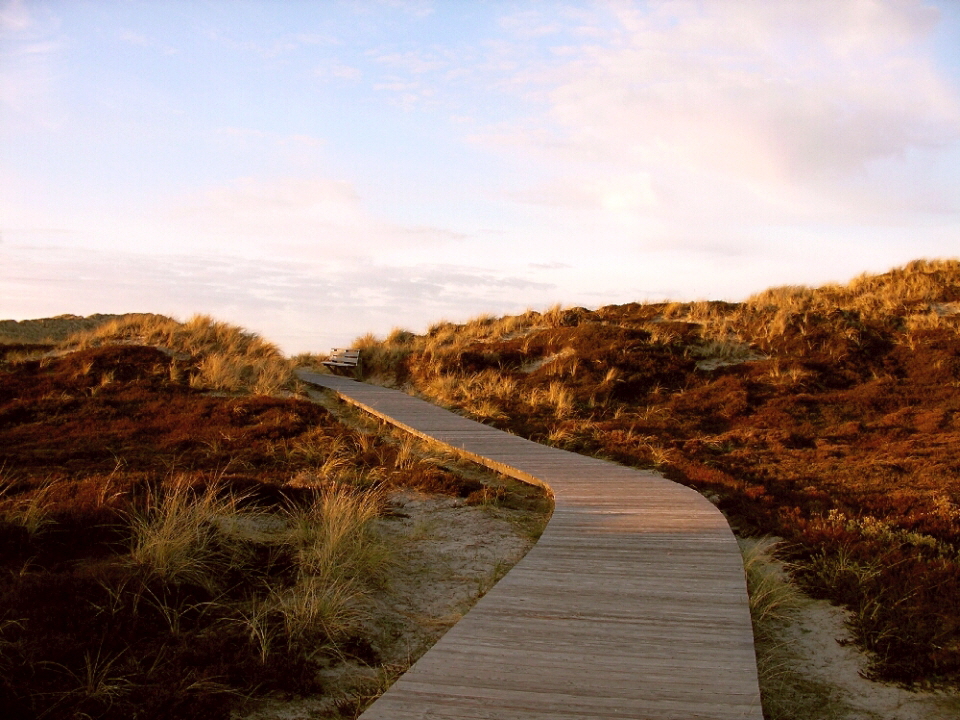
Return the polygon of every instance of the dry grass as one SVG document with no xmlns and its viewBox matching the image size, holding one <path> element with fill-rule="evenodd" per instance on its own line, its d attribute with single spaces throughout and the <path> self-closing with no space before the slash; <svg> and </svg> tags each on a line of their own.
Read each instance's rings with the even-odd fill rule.
<svg viewBox="0 0 960 720">
<path fill-rule="evenodd" d="M 197 585 L 212 591 L 216 590 L 228 558 L 224 554 L 223 537 L 219 529 L 219 523 L 226 519 L 234 519 L 239 513 L 239 505 L 244 498 L 233 493 L 226 492 L 220 482 L 211 482 L 198 492 L 193 487 L 193 478 L 184 474 L 174 477 L 160 489 L 151 495 L 143 508 L 130 513 L 129 520 L 131 535 L 130 559 L 139 570 L 166 583 L 185 583 Z"/>
<path fill-rule="evenodd" d="M 62 343 L 65 348 L 81 349 L 119 343 L 149 345 L 163 348 L 180 360 L 188 360 L 190 384 L 194 387 L 230 392 L 252 392 L 256 394 L 272 394 L 293 385 L 292 363 L 284 358 L 277 348 L 257 335 L 205 315 L 196 315 L 184 323 L 163 316 L 134 314 L 119 317 L 90 330 L 74 334 Z"/>
<path fill-rule="evenodd" d="M 96 314 L 86 317 L 67 314 L 49 318 L 19 321 L 9 320 L 0 320 L 0 344 L 50 344 L 63 341 L 78 332 L 91 330 L 123 316 L 103 314 Z"/>
<path fill-rule="evenodd" d="M 55 524 L 50 512 L 50 497 L 54 489 L 54 481 L 48 478 L 41 481 L 31 494 L 18 494 L 14 492 L 18 484 L 14 474 L 5 471 L 5 465 L 0 470 L 0 523 L 23 528 L 32 539 Z"/>
<path fill-rule="evenodd" d="M 802 669 L 798 651 L 782 641 L 782 627 L 795 620 L 797 611 L 808 601 L 793 582 L 783 564 L 774 557 L 783 543 L 776 538 L 762 537 L 758 538 L 738 538 L 744 563 L 753 625 L 763 712 L 765 720 L 795 720 L 799 718 L 817 718 L 821 720 L 842 720 L 851 717 L 851 710 L 840 698 L 837 688 L 818 682 Z"/>
<path fill-rule="evenodd" d="M 388 437 L 376 423 L 351 430 L 322 407 L 301 398 L 194 392 L 186 382 L 197 370 L 194 360 L 139 343 L 161 337 L 141 329 L 118 339 L 115 325 L 112 338 L 91 341 L 91 348 L 0 366 L 0 571 L 0 707 L 17 717 L 192 720 L 226 716 L 240 694 L 336 692 L 318 685 L 321 670 L 355 664 L 377 667 L 388 633 L 369 612 L 383 604 L 394 548 L 382 542 L 381 496 L 397 488 L 421 489 L 496 508 L 517 500 L 452 471 L 459 463 L 406 439 Z"/>
<path fill-rule="evenodd" d="M 0 458 L 4 492 L 0 500 L 0 621 L 2 650 L 0 705 L 18 717 L 122 717 L 187 718 L 220 717 L 225 706 L 221 676 L 234 688 L 312 692 L 316 652 L 349 655 L 358 642 L 351 627 L 339 627 L 331 604 L 350 597 L 350 618 L 358 618 L 359 599 L 379 581 L 366 571 L 383 561 L 384 549 L 374 552 L 373 524 L 358 536 L 335 511 L 358 501 L 356 490 L 342 486 L 339 506 L 330 481 L 358 471 L 370 476 L 386 445 L 374 437 L 361 446 L 321 408 L 298 399 L 201 395 L 170 379 L 170 356 L 151 347 L 107 344 L 50 359 L 5 366 L 0 373 L 0 411 L 7 420 L 0 428 Z M 327 495 L 314 502 L 321 492 L 284 483 L 306 470 L 323 473 L 317 483 Z M 339 578 L 329 569 L 320 572 L 321 553 L 346 564 Z M 133 689 L 115 697 L 105 690 L 119 677 Z M 332 551 L 317 538 L 336 528 L 340 543 Z M 410 473 L 396 468 L 390 478 L 400 485 Z M 301 508 L 296 534 L 291 525 L 292 507 Z M 376 502 L 359 500 L 367 520 Z"/>
<path fill-rule="evenodd" d="M 80 625 L 60 633 L 57 648 L 47 647 L 41 627 L 45 623 L 59 628 L 58 614 L 42 611 L 39 619 L 0 617 L 0 642 L 7 685 L 0 683 L 0 700 L 48 717 L 122 717 L 151 708 L 151 696 L 172 692 L 222 707 L 216 696 L 236 692 L 205 668 L 224 661 L 250 675 L 249 684 L 268 681 L 272 686 L 311 689 L 310 668 L 323 656 L 342 657 L 342 645 L 361 635 L 369 615 L 364 599 L 379 583 L 393 555 L 376 530 L 382 500 L 379 493 L 361 493 L 351 487 L 328 485 L 312 494 L 311 499 L 270 508 L 250 504 L 250 494 L 231 490 L 215 478 L 197 486 L 195 477 L 181 473 L 152 491 L 139 508 L 122 513 L 115 528 L 130 537 L 127 557 L 99 559 L 81 574 L 59 580 L 77 585 L 66 597 L 55 591 L 45 603 L 70 603 Z M 18 593 L 39 582 L 54 582 L 41 567 L 0 588 L 16 612 L 37 614 Z M 204 717 L 203 704 L 196 713 L 175 706 L 151 717 Z M 300 669 L 288 679 L 275 678 L 272 666 Z M 230 645 L 230 659 L 217 660 L 223 641 Z M 47 690 L 30 692 L 38 683 Z M 187 663 L 173 669 L 167 663 Z M 90 634 L 85 645 L 79 635 Z"/>
<path fill-rule="evenodd" d="M 939 327 L 943 321 L 936 309 L 944 299 L 943 293 L 960 271 L 960 260 L 918 260 L 880 275 L 861 275 L 845 285 L 828 285 L 823 287 L 787 286 L 772 288 L 750 297 L 744 304 L 728 314 L 714 314 L 695 321 L 703 322 L 705 337 L 720 338 L 732 333 L 742 342 L 769 344 L 776 339 L 792 332 L 806 335 L 815 334 L 817 325 L 826 317 L 841 315 L 854 327 L 859 323 L 902 319 L 910 330 L 922 327 Z"/>
<path fill-rule="evenodd" d="M 389 559 L 389 551 L 378 539 L 373 522 L 381 513 L 383 496 L 375 491 L 359 493 L 344 490 L 334 486 L 322 489 L 310 505 L 289 507 L 288 512 L 288 533 L 284 541 L 294 548 L 297 566 L 302 577 L 317 578 L 331 582 L 361 580 L 369 581 L 378 576 Z"/>
<path fill-rule="evenodd" d="M 960 260 L 921 260 L 880 275 L 861 276 L 842 286 L 773 288 L 742 303 L 705 302 L 608 306 L 594 312 L 557 306 L 538 316 L 527 316 L 516 334 L 498 332 L 509 320 L 483 317 L 462 325 L 438 323 L 424 337 L 404 337 L 403 355 L 370 374 L 524 436 L 626 463 L 657 467 L 669 477 L 716 495 L 732 523 L 746 532 L 786 537 L 797 576 L 811 593 L 852 609 L 857 641 L 873 660 L 870 672 L 887 679 L 907 681 L 960 678 L 958 635 L 960 518 L 941 509 L 959 506 L 956 480 L 960 377 Z"/>
<path fill-rule="evenodd" d="M 755 634 L 769 638 L 775 636 L 777 624 L 788 620 L 792 611 L 798 606 L 801 597 L 799 591 L 784 572 L 774 561 L 773 554 L 781 543 L 775 538 L 741 538 L 739 540 L 747 581 L 750 608 Z"/>
<path fill-rule="evenodd" d="M 294 581 L 289 585 L 275 584 L 251 599 L 246 607 L 238 610 L 236 620 L 264 662 L 279 651 L 313 654 L 321 650 L 337 651 L 338 643 L 359 631 L 361 622 L 370 619 L 365 599 L 392 561 L 391 551 L 378 535 L 375 522 L 380 513 L 382 498 L 378 493 L 360 493 L 343 486 L 327 485 L 318 491 L 311 502 L 305 505 L 288 505 L 283 514 L 284 526 L 270 541 L 291 555 L 295 570 Z"/>
</svg>

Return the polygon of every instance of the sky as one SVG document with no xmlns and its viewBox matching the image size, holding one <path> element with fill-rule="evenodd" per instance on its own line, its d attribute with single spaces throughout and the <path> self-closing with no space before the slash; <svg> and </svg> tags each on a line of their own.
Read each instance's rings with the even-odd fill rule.
<svg viewBox="0 0 960 720">
<path fill-rule="evenodd" d="M 864 0 L 605 2 L 421 0 L 402 1 L 0 0 L 0 318 L 25 319 L 66 314 L 156 312 L 183 319 L 202 312 L 261 334 L 289 353 L 324 352 L 369 332 L 383 336 L 396 326 L 420 332 L 434 322 L 562 305 L 591 307 L 637 301 L 720 299 L 738 301 L 774 285 L 841 283 L 863 272 L 882 272 L 916 258 L 960 257 L 960 0 Z"/>
</svg>

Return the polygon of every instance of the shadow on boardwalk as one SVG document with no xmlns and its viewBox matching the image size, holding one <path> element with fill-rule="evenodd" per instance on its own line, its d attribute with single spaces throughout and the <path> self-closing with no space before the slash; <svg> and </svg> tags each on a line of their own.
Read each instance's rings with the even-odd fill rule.
<svg viewBox="0 0 960 720">
<path fill-rule="evenodd" d="M 463 451 L 482 464 L 522 480 L 548 486 L 555 495 L 555 513 L 538 543 L 476 606 L 362 715 L 365 720 L 452 719 L 552 720 L 595 718 L 677 719 L 762 719 L 753 640 L 744 575 L 737 543 L 722 514 L 699 493 L 658 476 L 538 444 L 467 419 L 400 392 L 334 376 L 300 371 L 301 380 L 336 391 L 343 399 L 419 436 L 432 438 Z"/>
</svg>

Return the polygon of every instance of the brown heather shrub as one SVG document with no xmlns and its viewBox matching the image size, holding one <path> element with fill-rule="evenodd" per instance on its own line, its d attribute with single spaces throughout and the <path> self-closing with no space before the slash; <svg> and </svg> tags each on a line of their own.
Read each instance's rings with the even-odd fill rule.
<svg viewBox="0 0 960 720">
<path fill-rule="evenodd" d="M 404 352 L 374 374 L 504 429 L 541 441 L 639 466 L 656 467 L 670 478 L 712 494 L 737 530 L 785 538 L 780 551 L 808 592 L 844 604 L 854 612 L 856 640 L 869 654 L 873 676 L 895 681 L 960 683 L 960 361 L 960 260 L 920 260 L 880 275 L 862 276 L 843 286 L 773 288 L 740 304 L 716 302 L 631 304 L 590 310 L 553 307 L 541 316 L 527 315 L 518 334 L 493 330 L 515 320 L 484 317 L 463 325 L 437 324 L 424 336 L 404 339 Z"/>
<path fill-rule="evenodd" d="M 53 357 L 0 365 L 0 710 L 3 719 L 96 717 L 106 720 L 146 717 L 162 720 L 226 720 L 240 698 L 272 693 L 298 694 L 325 692 L 317 683 L 318 670 L 344 661 L 377 666 L 379 659 L 371 643 L 368 594 L 381 589 L 382 571 L 391 558 L 375 530 L 382 490 L 409 486 L 466 498 L 482 490 L 481 482 L 461 477 L 374 430 L 363 432 L 345 427 L 320 405 L 296 398 L 203 394 L 170 372 L 178 360 L 155 346 L 105 343 Z"/>
</svg>

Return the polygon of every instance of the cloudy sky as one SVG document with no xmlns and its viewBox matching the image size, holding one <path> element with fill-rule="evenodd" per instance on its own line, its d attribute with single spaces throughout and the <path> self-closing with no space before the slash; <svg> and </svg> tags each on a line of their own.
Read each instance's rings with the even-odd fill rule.
<svg viewBox="0 0 960 720">
<path fill-rule="evenodd" d="M 397 326 L 420 331 L 433 321 L 536 308 L 665 299 L 740 299 L 772 285 L 839 282 L 917 258 L 960 256 L 960 3 L 949 0 L 829 0 L 706 2 L 406 1 L 0 0 L 0 318 L 24 319 L 70 313 L 149 311 L 180 317 L 205 312 L 259 332 L 289 352 L 318 351 Z"/>
</svg>

